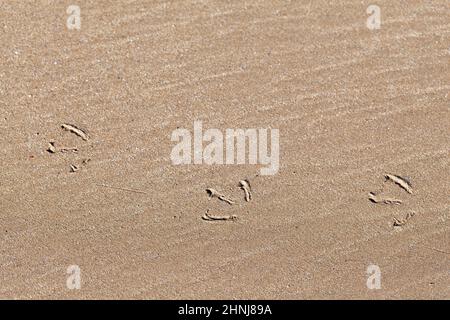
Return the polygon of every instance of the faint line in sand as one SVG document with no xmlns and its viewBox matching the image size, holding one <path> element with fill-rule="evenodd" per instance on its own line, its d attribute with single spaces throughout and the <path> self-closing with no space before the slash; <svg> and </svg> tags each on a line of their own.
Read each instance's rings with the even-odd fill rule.
<svg viewBox="0 0 450 320">
<path fill-rule="evenodd" d="M 224 73 L 209 75 L 195 80 L 189 81 L 180 81 L 170 84 L 149 89 L 152 91 L 158 91 L 170 89 L 180 87 L 196 84 L 206 80 L 216 79 L 220 78 L 234 75 L 246 72 L 242 71 L 238 70 L 239 71 L 222 72 Z"/>
<path fill-rule="evenodd" d="M 442 250 L 432 247 L 421 245 L 417 245 L 417 244 L 413 246 L 420 247 L 421 247 L 436 251 L 437 252 L 438 252 L 450 255 L 450 252 L 449 252 Z"/>
<path fill-rule="evenodd" d="M 117 187 L 104 184 L 97 184 L 95 185 L 100 186 L 102 187 L 114 189 L 130 192 L 144 194 L 148 194 L 145 192 L 140 190 L 125 188 L 121 187 Z"/>
</svg>

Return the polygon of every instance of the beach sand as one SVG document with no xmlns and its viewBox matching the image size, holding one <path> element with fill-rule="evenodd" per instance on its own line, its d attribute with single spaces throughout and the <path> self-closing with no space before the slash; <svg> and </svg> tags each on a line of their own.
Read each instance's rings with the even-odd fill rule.
<svg viewBox="0 0 450 320">
<path fill-rule="evenodd" d="M 381 29 L 370 30 L 366 25 L 368 1 L 252 1 L 96 1 L 0 1 L 0 246 L 0 299 L 450 299 L 449 139 L 450 43 L 450 1 L 376 1 L 381 10 Z M 266 128 L 279 129 L 279 173 L 260 176 L 261 165 L 173 165 L 171 133 L 178 128 L 192 130 L 194 121 L 202 121 L 204 129 Z M 81 8 L 81 30 L 68 30 L 66 8 L 73 3 Z M 381 273 L 381 289 L 368 289 L 369 266 L 376 265 Z M 391 181 L 385 181 L 385 173 L 408 178 L 414 193 L 410 194 Z M 70 290 L 67 285 L 72 264 L 81 271 L 81 288 Z M 401 204 L 372 203 L 368 198 L 370 192 L 401 200 Z M 208 196 L 205 188 L 213 188 L 234 200 L 232 205 Z M 248 178 L 252 189 L 252 200 L 247 203 L 238 182 Z M 206 221 L 201 218 L 206 212 L 237 217 L 228 221 Z M 62 124 L 72 124 L 87 134 L 87 140 L 62 128 Z M 410 212 L 415 213 L 402 227 L 393 227 L 395 219 L 403 219 Z M 47 152 L 51 141 L 57 151 Z"/>
</svg>

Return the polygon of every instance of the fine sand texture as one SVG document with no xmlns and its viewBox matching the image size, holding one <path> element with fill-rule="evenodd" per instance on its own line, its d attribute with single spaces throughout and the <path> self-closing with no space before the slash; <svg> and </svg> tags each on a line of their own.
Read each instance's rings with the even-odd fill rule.
<svg viewBox="0 0 450 320">
<path fill-rule="evenodd" d="M 0 0 L 0 299 L 450 299 L 450 216 L 449 193 L 450 117 L 450 0 L 309 1 L 131 0 L 24 1 Z M 173 165 L 171 135 L 178 127 L 193 131 L 194 121 L 201 121 L 204 129 L 270 128 L 279 130 L 279 172 L 273 175 L 260 175 L 261 164 Z M 381 25 L 379 29 L 367 27 L 368 7 L 374 3 L 380 8 Z M 69 5 L 80 6 L 81 29 L 68 29 Z"/>
</svg>

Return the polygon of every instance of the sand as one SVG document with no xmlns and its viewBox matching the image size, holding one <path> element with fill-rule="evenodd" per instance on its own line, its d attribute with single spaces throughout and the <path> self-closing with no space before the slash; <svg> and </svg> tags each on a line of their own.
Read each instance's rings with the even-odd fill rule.
<svg viewBox="0 0 450 320">
<path fill-rule="evenodd" d="M 76 1 L 81 10 L 81 30 L 67 30 L 67 1 L 0 1 L 0 8 L 0 266 L 0 299 L 450 299 L 449 143 L 450 33 L 449 0 L 422 1 L 376 1 L 381 10 L 381 29 L 369 30 L 366 25 L 368 1 L 211 1 Z M 280 133 L 280 169 L 276 175 L 259 176 L 261 165 L 173 165 L 169 156 L 173 147 L 170 135 L 177 127 L 191 129 L 197 119 L 207 128 L 278 128 Z M 381 272 L 381 289 L 368 289 L 367 267 L 377 265 Z M 67 288 L 68 266 L 77 265 L 81 271 L 81 289 Z M 387 173 L 409 178 L 414 193 L 410 194 L 384 177 Z M 369 192 L 401 200 L 401 204 L 374 203 L 369 200 Z M 205 188 L 213 188 L 234 200 L 233 205 L 208 196 Z M 247 202 L 238 181 L 249 179 L 253 198 Z M 86 139 L 60 127 L 68 123 L 85 132 Z M 237 219 L 208 221 L 201 218 L 208 213 Z M 394 228 L 395 219 L 407 222 Z M 46 151 L 52 141 L 56 152 Z"/>
</svg>

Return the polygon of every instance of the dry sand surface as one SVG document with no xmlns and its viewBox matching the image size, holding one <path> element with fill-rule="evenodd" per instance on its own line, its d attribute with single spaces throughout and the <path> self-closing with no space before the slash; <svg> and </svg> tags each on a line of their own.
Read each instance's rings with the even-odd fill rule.
<svg viewBox="0 0 450 320">
<path fill-rule="evenodd" d="M 0 239 L 0 298 L 127 299 L 167 298 L 356 299 L 450 299 L 449 139 L 450 127 L 450 1 L 376 0 L 381 10 L 381 29 L 371 30 L 366 26 L 368 1 L 255 1 L 170 0 L 152 1 L 62 1 L 0 0 Z M 280 166 L 278 174 L 259 176 L 261 165 L 173 165 L 169 154 L 176 143 L 169 138 L 176 128 L 192 129 L 195 120 L 203 121 L 203 128 L 279 128 Z M 81 8 L 81 30 L 68 30 L 66 8 L 73 3 Z M 71 290 L 66 286 L 69 265 L 78 265 L 81 271 L 81 290 Z M 367 288 L 367 268 L 373 264 L 381 270 L 381 290 Z M 412 194 L 384 178 L 386 173 L 409 178 Z M 234 200 L 232 205 L 215 198 L 209 200 L 205 188 L 213 188 Z M 246 202 L 238 181 L 248 179 L 252 189 L 252 201 Z M 209 214 L 237 217 L 228 221 L 207 221 L 201 218 L 209 208 Z M 87 132 L 86 140 L 60 126 L 69 123 Z M 374 192 L 379 204 L 369 200 L 369 192 Z M 401 204 L 382 202 L 387 199 L 401 200 Z M 46 151 L 53 140 L 56 152 Z"/>
</svg>

